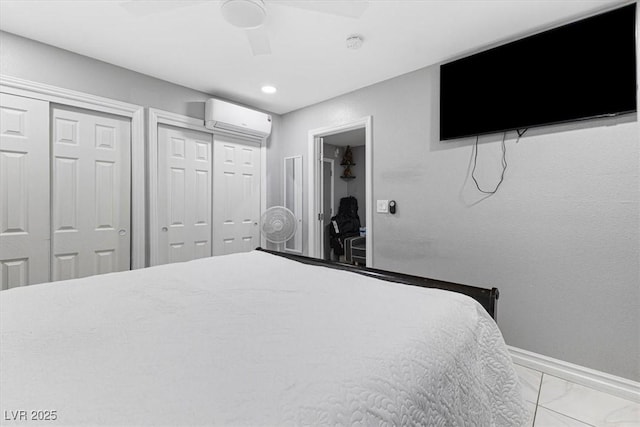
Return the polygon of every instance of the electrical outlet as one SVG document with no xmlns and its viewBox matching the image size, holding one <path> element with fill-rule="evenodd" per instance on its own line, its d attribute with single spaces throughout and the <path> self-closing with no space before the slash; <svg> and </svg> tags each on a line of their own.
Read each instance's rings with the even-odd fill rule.
<svg viewBox="0 0 640 427">
<path fill-rule="evenodd" d="M 388 200 L 377 200 L 377 213 L 388 213 Z"/>
</svg>

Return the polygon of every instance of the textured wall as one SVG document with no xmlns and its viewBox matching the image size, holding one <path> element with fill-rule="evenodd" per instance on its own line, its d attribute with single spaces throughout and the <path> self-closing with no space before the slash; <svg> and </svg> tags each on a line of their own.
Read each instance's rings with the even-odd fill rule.
<svg viewBox="0 0 640 427">
<path fill-rule="evenodd" d="M 373 199 L 395 199 L 398 204 L 398 215 L 373 214 L 373 229 L 374 267 L 477 285 L 496 286 L 500 289 L 499 324 L 509 345 L 640 381 L 640 294 L 639 133 L 636 113 L 617 118 L 530 129 L 517 144 L 515 132 L 508 133 L 506 142 L 508 167 L 504 182 L 496 195 L 487 198 L 476 190 L 470 175 L 474 139 L 439 142 L 439 67 L 434 65 L 283 116 L 278 141 L 278 155 L 307 154 L 307 131 L 373 115 Z M 496 183 L 500 173 L 501 135 L 480 137 L 477 177 L 485 188 Z M 308 242 L 305 228 L 304 245 Z"/>
</svg>

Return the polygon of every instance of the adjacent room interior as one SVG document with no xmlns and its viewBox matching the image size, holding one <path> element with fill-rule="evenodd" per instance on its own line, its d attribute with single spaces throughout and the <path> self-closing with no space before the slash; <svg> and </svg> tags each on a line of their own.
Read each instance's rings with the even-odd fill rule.
<svg viewBox="0 0 640 427">
<path fill-rule="evenodd" d="M 344 262 L 352 262 L 350 251 L 345 251 L 345 238 L 361 237 L 366 238 L 366 186 L 365 173 L 366 169 L 365 156 L 365 128 L 361 128 L 325 136 L 321 139 L 322 149 L 322 177 L 316 185 L 316 191 L 322 195 L 321 217 L 322 221 L 322 246 L 321 250 L 322 258 L 326 260 L 340 260 Z M 349 231 L 343 227 L 343 236 L 336 235 L 332 221 L 336 221 L 339 214 L 344 221 L 349 221 Z M 341 204 L 347 203 L 350 197 L 356 200 L 350 202 L 353 208 L 349 210 L 349 214 L 340 211 Z M 365 250 L 365 239 L 360 239 L 357 243 Z M 360 262 L 366 266 L 366 254 Z M 361 211 L 358 206 L 363 206 Z"/>
<path fill-rule="evenodd" d="M 352 238 L 357 237 L 356 245 L 366 251 L 365 240 L 359 237 L 366 238 L 366 198 L 365 128 L 360 128 L 323 137 L 323 173 L 322 188 L 318 188 L 323 193 L 323 259 L 338 259 L 342 256 L 342 261 L 366 264 L 366 252 L 359 257 L 357 261 L 353 261 L 351 251 L 345 247 L 344 238 Z M 354 210 L 355 215 L 346 218 L 355 220 L 348 237 L 344 236 L 342 242 L 335 238 L 332 246 L 331 237 L 331 220 L 339 214 L 339 209 L 342 199 L 353 197 L 358 208 Z"/>
</svg>

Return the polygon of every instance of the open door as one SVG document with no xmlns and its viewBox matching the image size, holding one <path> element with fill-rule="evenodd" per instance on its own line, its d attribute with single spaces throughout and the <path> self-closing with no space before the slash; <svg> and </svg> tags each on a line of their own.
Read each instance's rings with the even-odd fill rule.
<svg viewBox="0 0 640 427">
<path fill-rule="evenodd" d="M 322 202 L 322 216 L 323 220 L 322 225 L 322 234 L 323 250 L 322 248 L 323 259 L 327 260 L 331 260 L 331 248 L 329 244 L 329 239 L 328 226 L 330 225 L 331 217 L 335 216 L 334 203 L 334 159 L 323 158 L 323 170 L 322 188 L 321 190 L 323 195 Z"/>
</svg>

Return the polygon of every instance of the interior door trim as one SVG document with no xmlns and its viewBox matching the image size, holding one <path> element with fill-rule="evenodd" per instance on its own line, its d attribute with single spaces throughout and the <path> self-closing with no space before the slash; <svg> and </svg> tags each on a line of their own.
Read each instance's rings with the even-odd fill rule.
<svg viewBox="0 0 640 427">
<path fill-rule="evenodd" d="M 0 92 L 30 98 L 39 99 L 53 103 L 122 116 L 131 119 L 131 269 L 143 268 L 146 264 L 146 241 L 145 226 L 146 222 L 145 201 L 145 166 L 144 143 L 144 107 L 94 95 L 31 81 L 0 74 Z"/>
<path fill-rule="evenodd" d="M 336 125 L 332 125 L 314 129 L 308 130 L 308 164 L 306 176 L 308 177 L 307 215 L 307 222 L 306 226 L 308 230 L 307 248 L 306 255 L 317 259 L 322 257 L 320 242 L 322 235 L 321 224 L 317 219 L 320 212 L 321 200 L 322 195 L 318 189 L 320 183 L 322 159 L 320 155 L 323 137 L 351 130 L 365 128 L 365 166 L 366 170 L 365 177 L 365 209 L 367 234 L 366 243 L 366 267 L 374 267 L 374 256 L 373 252 L 374 244 L 373 190 L 372 117 L 371 115 Z"/>
<path fill-rule="evenodd" d="M 153 108 L 147 108 L 148 138 L 148 204 L 149 218 L 148 225 L 149 249 L 147 266 L 153 266 L 158 264 L 158 235 L 159 223 L 157 214 L 158 210 L 158 125 L 161 124 L 203 132 L 216 135 L 227 135 L 235 138 L 260 144 L 261 172 L 261 182 L 260 209 L 262 214 L 266 209 L 266 138 L 258 138 L 237 132 L 216 130 L 216 131 L 204 127 L 204 120 L 178 114 Z M 261 246 L 265 246 L 266 242 L 261 234 Z"/>
</svg>

